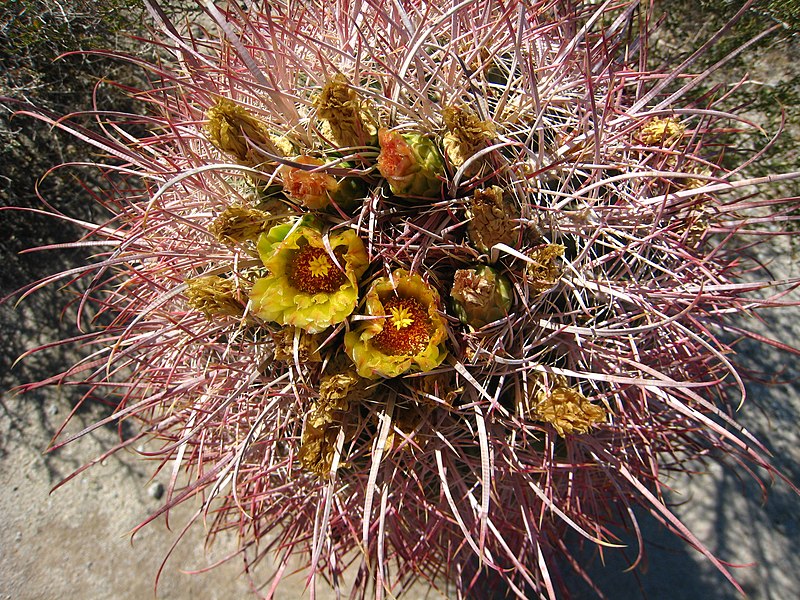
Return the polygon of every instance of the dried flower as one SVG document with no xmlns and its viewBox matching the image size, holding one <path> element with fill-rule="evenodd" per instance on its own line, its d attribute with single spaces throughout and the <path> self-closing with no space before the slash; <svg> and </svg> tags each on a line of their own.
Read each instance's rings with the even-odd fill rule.
<svg viewBox="0 0 800 600">
<path fill-rule="evenodd" d="M 442 406 L 450 407 L 463 391 L 463 387 L 456 385 L 453 371 L 444 371 L 404 379 L 404 383 L 408 389 L 409 396 L 416 402 L 442 408 Z"/>
<path fill-rule="evenodd" d="M 298 458 L 303 468 L 322 478 L 329 477 L 335 455 L 336 441 L 342 428 L 341 423 L 337 421 L 335 413 L 321 408 L 315 405 L 308 417 L 303 430 L 300 448 L 298 454 Z"/>
<path fill-rule="evenodd" d="M 277 361 L 282 361 L 291 363 L 298 362 L 302 364 L 310 362 L 320 362 L 321 358 L 319 350 L 319 340 L 317 335 L 308 333 L 301 329 L 293 327 L 285 327 L 276 332 L 272 333 L 274 345 L 274 359 Z"/>
<path fill-rule="evenodd" d="M 360 376 L 370 378 L 398 376 L 410 370 L 428 371 L 440 366 L 447 354 L 445 346 L 446 332 L 445 324 L 438 312 L 440 301 L 438 292 L 424 282 L 420 276 L 398 268 L 391 276 L 377 279 L 371 286 L 366 296 L 366 312 L 369 317 L 380 317 L 362 321 L 356 329 L 347 333 L 344 341 L 346 350 L 354 362 Z"/>
<path fill-rule="evenodd" d="M 452 166 L 458 169 L 477 152 L 485 147 L 495 134 L 495 130 L 493 124 L 487 121 L 482 121 L 469 109 L 465 107 L 446 107 L 443 111 L 444 124 L 448 131 L 443 137 L 442 142 L 445 153 Z M 465 170 L 465 175 L 469 177 L 477 173 L 481 165 L 480 161 L 476 161 Z"/>
<path fill-rule="evenodd" d="M 562 376 L 555 376 L 548 387 L 542 376 L 532 378 L 533 386 L 533 404 L 531 416 L 552 425 L 558 434 L 562 436 L 573 434 L 585 434 L 593 427 L 607 420 L 607 414 L 604 407 L 592 403 L 576 389 L 569 386 L 567 380 Z"/>
<path fill-rule="evenodd" d="M 654 118 L 641 128 L 639 132 L 639 136 L 644 143 L 651 146 L 670 146 L 682 138 L 685 131 L 685 126 L 677 119 L 673 117 L 665 118 Z"/>
<path fill-rule="evenodd" d="M 512 247 L 516 245 L 519 234 L 519 225 L 517 221 L 520 215 L 519 210 L 512 203 L 505 199 L 502 188 L 495 186 L 486 189 L 476 190 L 468 208 L 468 215 L 470 219 L 467 228 L 468 236 L 477 249 L 483 252 L 488 252 L 494 244 L 503 243 Z"/>
<path fill-rule="evenodd" d="M 285 157 L 291 156 L 297 153 L 297 149 L 296 145 L 291 138 L 286 135 L 274 135 L 270 134 L 270 139 L 279 155 Z"/>
<path fill-rule="evenodd" d="M 234 156 L 240 163 L 254 167 L 263 163 L 265 159 L 259 152 L 259 148 L 274 152 L 275 148 L 265 125 L 260 121 L 247 109 L 227 99 L 222 98 L 206 112 L 206 132 L 211 142 L 219 149 Z"/>
<path fill-rule="evenodd" d="M 314 105 L 320 118 L 324 120 L 330 131 L 330 136 L 337 145 L 341 147 L 372 145 L 376 144 L 376 128 L 369 118 L 356 92 L 351 88 L 343 75 L 337 74 L 334 78 L 325 84 L 321 92 L 314 101 Z"/>
<path fill-rule="evenodd" d="M 215 276 L 204 276 L 187 280 L 186 296 L 190 306 L 204 313 L 207 318 L 223 315 L 234 316 L 242 316 L 245 306 L 239 300 L 239 293 L 235 284 L 231 279 Z"/>
<path fill-rule="evenodd" d="M 683 179 L 683 186 L 687 189 L 695 189 L 708 184 L 707 178 L 711 176 L 712 171 L 706 167 L 699 166 L 695 166 L 688 172 L 701 176 L 696 178 L 689 178 Z"/>
<path fill-rule="evenodd" d="M 218 240 L 226 244 L 234 244 L 257 239 L 259 235 L 267 230 L 271 221 L 276 219 L 269 213 L 261 210 L 239 206 L 229 206 L 214 221 L 209 230 Z"/>
<path fill-rule="evenodd" d="M 526 278 L 529 288 L 536 293 L 542 293 L 554 287 L 558 282 L 561 276 L 562 270 L 558 263 L 558 259 L 565 253 L 565 247 L 558 244 L 546 244 L 534 248 L 528 255 L 530 262 L 527 263 L 526 272 Z"/>
<path fill-rule="evenodd" d="M 358 298 L 358 279 L 367 267 L 369 261 L 363 243 L 355 232 L 349 229 L 332 233 L 328 236 L 328 248 L 319 229 L 304 221 L 279 225 L 259 237 L 258 250 L 263 263 L 270 271 L 269 275 L 256 281 L 250 294 L 254 313 L 262 319 L 300 328 L 315 334 L 332 325 L 342 322 L 355 308 Z"/>
<path fill-rule="evenodd" d="M 320 382 L 319 392 L 320 396 L 320 404 L 334 406 L 341 410 L 347 410 L 347 404 L 345 402 L 361 401 L 369 396 L 367 389 L 367 380 L 359 376 L 353 368 L 348 368 L 322 378 Z"/>
<path fill-rule="evenodd" d="M 455 311 L 463 323 L 467 324 L 476 329 L 506 316 L 511 306 L 512 298 L 512 290 L 511 285 L 507 278 L 491 267 L 482 266 L 474 269 L 463 269 L 456 271 L 451 294 Z"/>
<path fill-rule="evenodd" d="M 377 132 L 381 149 L 377 162 L 377 167 L 381 174 L 389 183 L 392 193 L 399 196 L 426 197 L 435 198 L 441 196 L 444 171 L 442 159 L 433 141 L 418 133 L 392 131 L 382 128 Z"/>
<path fill-rule="evenodd" d="M 305 423 L 298 457 L 303 467 L 321 477 L 326 477 L 330 474 L 335 453 L 336 442 L 340 431 L 344 431 L 345 441 L 352 439 L 356 429 L 347 423 L 345 417 L 353 404 L 366 398 L 369 394 L 366 381 L 360 377 L 351 368 L 323 377 L 320 382 L 319 400 L 315 402 Z"/>
</svg>

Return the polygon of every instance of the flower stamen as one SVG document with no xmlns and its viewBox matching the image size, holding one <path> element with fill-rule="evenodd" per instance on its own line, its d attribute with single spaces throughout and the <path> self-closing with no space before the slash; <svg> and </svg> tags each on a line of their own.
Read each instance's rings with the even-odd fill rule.
<svg viewBox="0 0 800 600">
<path fill-rule="evenodd" d="M 392 307 L 389 311 L 391 315 L 390 320 L 397 330 L 399 330 L 412 325 L 414 321 L 407 307 L 402 306 L 400 307 Z"/>
<path fill-rule="evenodd" d="M 289 265 L 288 274 L 289 281 L 294 288 L 300 291 L 311 294 L 322 293 L 332 293 L 340 289 L 342 285 L 348 281 L 346 274 L 338 269 L 334 268 L 331 260 L 325 249 L 311 246 L 304 246 L 294 257 Z"/>
<path fill-rule="evenodd" d="M 309 271 L 312 277 L 323 277 L 327 275 L 331 266 L 330 262 L 326 256 L 321 255 L 308 262 Z"/>
<path fill-rule="evenodd" d="M 425 308 L 416 298 L 407 298 L 393 297 L 383 302 L 384 308 L 388 317 L 388 321 L 381 332 L 372 339 L 373 345 L 383 353 L 389 355 L 415 354 L 424 350 L 430 340 L 432 324 Z"/>
</svg>

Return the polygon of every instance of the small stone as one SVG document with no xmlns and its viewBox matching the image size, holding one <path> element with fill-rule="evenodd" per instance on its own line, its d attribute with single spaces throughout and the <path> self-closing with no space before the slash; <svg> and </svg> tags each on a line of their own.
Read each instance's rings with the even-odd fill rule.
<svg viewBox="0 0 800 600">
<path fill-rule="evenodd" d="M 148 488 L 148 495 L 156 500 L 160 499 L 163 495 L 164 491 L 164 487 L 162 483 L 158 482 L 153 482 Z"/>
</svg>

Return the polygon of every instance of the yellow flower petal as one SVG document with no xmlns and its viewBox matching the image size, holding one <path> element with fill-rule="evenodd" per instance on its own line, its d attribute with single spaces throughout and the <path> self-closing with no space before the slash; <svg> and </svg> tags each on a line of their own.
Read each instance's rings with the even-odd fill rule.
<svg viewBox="0 0 800 600">
<path fill-rule="evenodd" d="M 438 311 L 440 304 L 439 294 L 424 282 L 420 276 L 398 268 L 390 278 L 379 278 L 371 286 L 366 296 L 365 308 L 368 316 L 383 317 L 363 321 L 358 327 L 345 335 L 345 349 L 355 363 L 359 375 L 369 378 L 394 377 L 411 370 L 420 371 L 429 371 L 439 366 L 444 360 L 447 354 L 445 342 L 447 336 L 445 324 Z"/>
<path fill-rule="evenodd" d="M 331 233 L 328 237 L 330 252 L 319 229 L 305 224 L 288 223 L 274 227 L 259 238 L 258 248 L 262 261 L 271 273 L 255 282 L 250 294 L 254 314 L 265 320 L 300 328 L 314 334 L 345 320 L 354 310 L 358 300 L 358 280 L 368 265 L 369 260 L 362 241 L 354 231 L 347 230 Z"/>
</svg>

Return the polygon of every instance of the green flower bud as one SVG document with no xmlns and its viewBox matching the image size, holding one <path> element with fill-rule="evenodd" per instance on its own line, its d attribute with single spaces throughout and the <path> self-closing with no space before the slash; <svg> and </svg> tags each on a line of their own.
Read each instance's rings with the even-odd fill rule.
<svg viewBox="0 0 800 600">
<path fill-rule="evenodd" d="M 381 149 L 377 162 L 377 167 L 381 174 L 389 183 L 392 193 L 399 196 L 438 198 L 441 194 L 444 171 L 442 158 L 434 142 L 428 138 L 418 133 L 402 133 L 381 128 L 378 133 L 379 142 Z"/>
<path fill-rule="evenodd" d="M 355 205 L 357 200 L 364 197 L 367 191 L 366 185 L 361 180 L 350 177 L 338 179 L 322 170 L 306 170 L 288 165 L 282 165 L 279 170 L 283 183 L 284 191 L 287 196 L 311 210 L 319 210 L 328 206 L 332 201 L 345 209 L 350 209 Z M 322 166 L 326 163 L 320 159 L 308 156 L 299 156 L 293 160 L 298 164 L 312 166 Z"/>
</svg>

